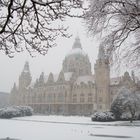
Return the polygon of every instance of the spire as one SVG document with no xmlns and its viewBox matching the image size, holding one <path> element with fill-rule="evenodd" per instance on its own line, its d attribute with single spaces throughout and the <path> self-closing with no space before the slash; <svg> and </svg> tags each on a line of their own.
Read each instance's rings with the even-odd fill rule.
<svg viewBox="0 0 140 140">
<path fill-rule="evenodd" d="M 54 82 L 54 78 L 52 73 L 50 73 L 48 79 L 48 83 L 53 83 Z"/>
<path fill-rule="evenodd" d="M 80 39 L 78 35 L 75 39 L 75 41 L 72 48 L 74 48 L 72 49 L 78 48 L 82 49 Z"/>
<path fill-rule="evenodd" d="M 13 89 L 17 89 L 16 84 L 15 82 L 13 88 Z"/>
<path fill-rule="evenodd" d="M 30 72 L 29 65 L 30 64 L 26 61 L 22 72 L 19 78 L 19 87 L 20 89 L 24 89 L 24 88 L 29 86 L 31 82 L 32 78 Z"/>
<path fill-rule="evenodd" d="M 43 85 L 44 83 L 44 72 L 42 72 L 39 78 L 39 84 Z"/>
<path fill-rule="evenodd" d="M 101 44 L 99 47 L 98 59 L 105 59 L 105 51 L 103 46 Z"/>
<path fill-rule="evenodd" d="M 39 85 L 39 80 L 37 78 L 36 81 L 34 85 L 34 87 L 38 87 Z"/>
<path fill-rule="evenodd" d="M 29 68 L 29 64 L 28 61 L 26 61 L 24 66 L 23 71 L 23 72 L 27 73 L 25 72 L 30 72 Z"/>
<path fill-rule="evenodd" d="M 62 70 L 59 74 L 59 76 L 57 80 L 57 82 L 61 82 L 60 83 L 65 81 L 64 72 Z"/>
<path fill-rule="evenodd" d="M 13 92 L 17 91 L 17 87 L 15 82 L 14 85 L 12 89 Z"/>
</svg>

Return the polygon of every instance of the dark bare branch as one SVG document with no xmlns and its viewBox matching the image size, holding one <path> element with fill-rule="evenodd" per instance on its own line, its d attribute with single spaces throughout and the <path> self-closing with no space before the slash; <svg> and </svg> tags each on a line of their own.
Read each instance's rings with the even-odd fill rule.
<svg viewBox="0 0 140 140">
<path fill-rule="evenodd" d="M 26 49 L 32 56 L 32 53 L 38 52 L 43 55 L 47 54 L 48 49 L 56 45 L 55 40 L 56 40 L 58 36 L 69 37 L 71 36 L 67 34 L 67 27 L 63 27 L 63 20 L 67 17 L 80 17 L 83 15 L 70 14 L 72 13 L 71 11 L 76 9 L 82 11 L 83 11 L 82 2 L 82 0 L 7 0 L 9 1 L 4 0 L 0 2 L 0 50 L 5 52 L 7 54 L 5 55 L 14 56 L 14 52 L 19 52 L 24 50 Z"/>
</svg>

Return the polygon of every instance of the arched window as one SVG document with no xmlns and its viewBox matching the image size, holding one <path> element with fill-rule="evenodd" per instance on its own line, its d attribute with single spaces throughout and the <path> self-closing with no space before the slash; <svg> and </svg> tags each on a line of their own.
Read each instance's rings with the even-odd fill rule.
<svg viewBox="0 0 140 140">
<path fill-rule="evenodd" d="M 93 98 L 91 93 L 89 93 L 88 96 L 88 102 L 92 102 L 93 100 Z"/>
<path fill-rule="evenodd" d="M 99 109 L 102 109 L 103 108 L 101 104 L 99 105 Z"/>
<path fill-rule="evenodd" d="M 47 102 L 49 102 L 49 103 L 53 101 L 53 98 L 52 93 L 49 93 L 47 96 Z"/>
<path fill-rule="evenodd" d="M 99 102 L 102 102 L 103 101 L 102 97 L 99 97 Z"/>
<path fill-rule="evenodd" d="M 63 93 L 58 93 L 57 97 L 57 101 L 60 102 L 64 102 L 64 98 L 65 98 Z"/>
<path fill-rule="evenodd" d="M 77 95 L 75 94 L 73 94 L 73 103 L 76 103 L 77 101 Z"/>
</svg>

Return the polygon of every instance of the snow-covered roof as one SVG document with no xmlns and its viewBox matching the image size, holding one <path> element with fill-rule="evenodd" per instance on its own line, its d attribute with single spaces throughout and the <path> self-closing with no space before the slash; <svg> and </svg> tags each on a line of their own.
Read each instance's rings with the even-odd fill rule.
<svg viewBox="0 0 140 140">
<path fill-rule="evenodd" d="M 59 74 L 55 74 L 53 75 L 54 77 L 54 82 L 56 82 L 58 80 Z"/>
<path fill-rule="evenodd" d="M 82 82 L 86 84 L 88 84 L 88 82 L 90 82 L 95 83 L 95 79 L 93 75 L 92 76 L 86 75 L 88 76 L 79 76 L 75 82 L 75 84 L 80 85 L 81 83 Z"/>
<path fill-rule="evenodd" d="M 72 72 L 66 72 L 68 73 L 64 73 L 64 76 L 66 81 L 70 81 L 70 79 L 72 76 Z"/>
<path fill-rule="evenodd" d="M 27 86 L 26 89 L 33 88 L 35 83 L 35 82 L 32 81 L 30 84 L 30 85 Z"/>
<path fill-rule="evenodd" d="M 118 85 L 120 83 L 121 79 L 121 77 L 113 77 L 115 78 L 111 78 L 110 81 L 110 85 Z"/>
<path fill-rule="evenodd" d="M 28 73 L 29 71 L 25 69 L 24 68 L 23 73 Z"/>
<path fill-rule="evenodd" d="M 48 77 L 48 75 L 44 75 L 44 82 L 46 83 L 48 80 L 49 75 Z"/>
<path fill-rule="evenodd" d="M 54 80 L 54 82 L 56 82 L 59 76 L 59 74 L 53 74 Z M 50 76 L 46 75 L 45 76 L 45 84 L 48 80 L 48 77 Z"/>
<path fill-rule="evenodd" d="M 64 77 L 66 81 L 69 81 L 72 76 L 72 72 L 66 72 L 65 74 L 64 72 Z M 55 83 L 58 79 L 59 75 L 60 74 L 53 74 L 54 80 Z M 45 83 L 48 81 L 48 77 L 50 76 L 46 75 L 45 78 Z"/>
<path fill-rule="evenodd" d="M 78 55 L 76 54 L 86 56 L 86 53 L 80 48 L 75 48 L 71 50 L 66 56 L 67 57 L 73 55 Z"/>
</svg>

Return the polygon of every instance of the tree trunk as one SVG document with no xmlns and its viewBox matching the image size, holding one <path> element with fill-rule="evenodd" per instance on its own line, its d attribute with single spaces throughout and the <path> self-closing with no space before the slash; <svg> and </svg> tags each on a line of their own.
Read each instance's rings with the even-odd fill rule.
<svg viewBox="0 0 140 140">
<path fill-rule="evenodd" d="M 132 123 L 134 119 L 135 113 L 132 113 L 131 111 L 131 118 L 130 123 Z"/>
</svg>

